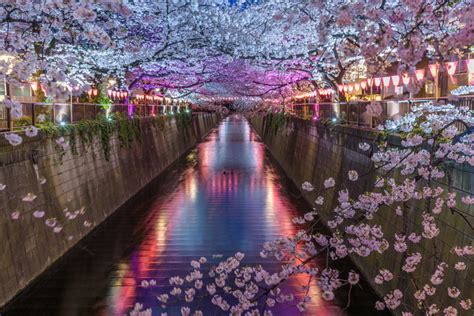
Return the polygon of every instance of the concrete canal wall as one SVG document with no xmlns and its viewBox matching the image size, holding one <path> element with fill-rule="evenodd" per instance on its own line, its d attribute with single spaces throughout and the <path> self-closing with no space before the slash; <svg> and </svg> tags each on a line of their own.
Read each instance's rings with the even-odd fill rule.
<svg viewBox="0 0 474 316">
<path fill-rule="evenodd" d="M 158 127 L 148 119 L 141 120 L 141 141 L 134 141 L 129 148 L 121 146 L 118 133 L 114 133 L 110 139 L 110 160 L 106 160 L 99 136 L 95 137 L 91 146 L 85 147 L 78 138 L 77 142 L 77 153 L 73 155 L 69 149 L 64 156 L 52 138 L 42 134 L 33 138 L 24 137 L 24 143 L 17 147 L 9 146 L 2 135 L 0 141 L 0 182 L 6 186 L 0 194 L 0 306 L 3 305 L 99 224 L 183 154 L 191 148 L 219 122 L 220 118 L 218 114 L 194 115 L 191 122 L 184 125 L 172 119 Z M 61 231 L 56 233 L 44 223 L 47 218 L 56 218 L 58 225 L 63 227 Z M 36 195 L 35 199 L 30 202 L 21 200 L 30 193 Z"/>
<path fill-rule="evenodd" d="M 289 176 L 300 187 L 305 180 L 315 185 L 315 191 L 321 188 L 324 180 L 332 176 L 336 181 L 338 187 L 325 193 L 326 206 L 320 213 L 323 221 L 327 221 L 333 208 L 337 204 L 338 191 L 347 187 L 354 198 L 368 189 L 374 182 L 375 174 L 345 186 L 340 185 L 349 170 L 357 170 L 360 176 L 370 170 L 372 166 L 369 154 L 360 150 L 357 145 L 362 142 L 369 142 L 377 136 L 371 131 L 341 126 L 330 128 L 318 123 L 296 119 L 290 119 L 278 131 L 271 123 L 270 116 L 251 118 L 251 123 L 270 151 Z M 409 252 L 420 252 L 424 258 L 436 256 L 449 264 L 443 284 L 438 286 L 437 294 L 443 293 L 428 300 L 442 306 L 452 305 L 461 310 L 457 302 L 446 295 L 447 287 L 455 285 L 466 295 L 472 299 L 473 291 L 473 256 L 461 258 L 449 252 L 454 245 L 473 244 L 473 232 L 461 216 L 445 211 L 438 219 L 438 226 L 443 231 L 436 238 L 411 247 Z M 426 284 L 430 284 L 429 280 L 436 267 L 433 263 L 418 268 L 413 284 L 401 269 L 405 258 L 401 254 L 393 252 L 393 248 L 383 254 L 371 254 L 368 258 L 353 257 L 353 260 L 379 294 L 384 295 L 389 291 L 389 287 L 376 285 L 373 280 L 379 269 L 385 268 L 395 272 L 396 282 L 390 283 L 405 291 L 404 296 L 413 298 L 414 284 L 422 288 Z M 406 205 L 404 216 L 396 215 L 395 210 L 385 207 L 380 210 L 372 223 L 382 226 L 387 240 L 393 245 L 395 233 L 413 233 L 421 234 L 421 213 L 426 206 L 423 201 L 416 205 Z M 458 192 L 458 199 L 474 192 L 474 169 L 467 166 L 458 166 L 453 171 L 453 191 Z M 465 262 L 469 268 L 463 271 L 455 271 L 454 264 L 459 261 Z M 473 224 L 474 207 L 462 209 Z M 316 199 L 316 194 L 309 194 L 305 196 L 311 204 Z M 398 313 L 404 310 L 399 308 Z M 396 142 L 395 137 L 391 142 Z"/>
</svg>

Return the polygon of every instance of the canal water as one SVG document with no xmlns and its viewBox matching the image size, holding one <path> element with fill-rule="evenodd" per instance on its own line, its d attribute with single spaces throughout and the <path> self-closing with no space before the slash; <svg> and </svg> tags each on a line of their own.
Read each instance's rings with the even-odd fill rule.
<svg viewBox="0 0 474 316">
<path fill-rule="evenodd" d="M 282 235 L 294 233 L 296 229 L 292 222 L 292 218 L 310 209 L 303 201 L 294 185 L 288 180 L 268 154 L 264 146 L 246 120 L 237 114 L 227 118 L 194 149 L 118 211 L 11 303 L 1 315 L 129 315 L 138 303 L 143 305 L 143 309 L 152 308 L 153 315 L 162 315 L 156 296 L 169 287 L 168 278 L 177 275 L 185 276 L 191 269 L 190 261 L 203 256 L 214 262 L 240 251 L 246 254 L 244 264 L 261 264 L 276 271 L 277 265 L 273 260 L 260 258 L 259 253 L 264 242 L 272 240 Z M 375 297 L 365 282 L 351 291 L 352 306 L 345 309 L 347 293 L 342 289 L 337 291 L 338 297 L 334 302 L 327 302 L 320 297 L 320 290 L 312 279 L 308 291 L 313 298 L 305 315 L 374 315 L 373 309 Z M 301 315 L 298 309 L 290 304 L 275 310 L 274 315 Z M 293 279 L 284 289 L 290 291 L 308 284 L 306 276 Z M 212 315 L 222 315 L 209 304 L 202 302 L 201 307 Z M 180 315 L 178 303 L 168 311 L 168 315 Z M 353 268 L 348 261 L 339 266 L 345 273 Z"/>
</svg>

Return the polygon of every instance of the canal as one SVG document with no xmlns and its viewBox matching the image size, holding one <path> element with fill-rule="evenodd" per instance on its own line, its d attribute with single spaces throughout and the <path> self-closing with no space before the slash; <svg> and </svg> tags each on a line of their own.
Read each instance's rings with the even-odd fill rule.
<svg viewBox="0 0 474 316">
<path fill-rule="evenodd" d="M 190 261 L 203 256 L 216 262 L 239 251 L 245 253 L 244 264 L 261 264 L 276 270 L 276 261 L 260 258 L 259 253 L 264 242 L 297 231 L 291 219 L 311 207 L 303 202 L 296 187 L 285 176 L 266 151 L 264 146 L 246 120 L 237 115 L 227 118 L 195 148 L 125 205 L 46 272 L 11 303 L 1 315 L 128 315 L 137 303 L 143 304 L 144 308 L 153 308 L 153 315 L 161 315 L 156 296 L 169 287 L 168 278 L 177 275 L 184 276 L 190 269 Z M 369 315 L 375 313 L 373 308 L 376 297 L 365 282 L 353 289 L 351 295 L 352 306 L 346 308 L 346 290 L 338 290 L 336 301 L 328 302 L 322 299 L 315 281 L 310 281 L 309 292 L 313 298 L 305 315 Z M 301 315 L 296 307 L 290 304 L 275 310 L 274 315 Z M 289 291 L 300 288 L 308 283 L 308 278 L 296 278 L 284 287 Z M 347 261 L 337 267 L 346 272 L 354 267 Z M 203 303 L 201 308 L 217 316 L 212 307 Z M 179 315 L 179 307 L 168 309 L 168 315 Z"/>
</svg>

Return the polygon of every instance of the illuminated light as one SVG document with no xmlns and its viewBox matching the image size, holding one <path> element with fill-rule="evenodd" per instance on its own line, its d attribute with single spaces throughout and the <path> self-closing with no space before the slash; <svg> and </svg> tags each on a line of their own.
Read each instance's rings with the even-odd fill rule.
<svg viewBox="0 0 474 316">
<path fill-rule="evenodd" d="M 349 92 L 352 92 L 354 87 L 353 86 L 352 84 L 349 84 L 348 89 Z"/>
<path fill-rule="evenodd" d="M 61 126 L 65 126 L 66 124 L 66 122 L 62 121 L 58 124 Z"/>
<path fill-rule="evenodd" d="M 395 86 L 398 86 L 400 83 L 400 76 L 398 75 L 393 75 L 395 76 L 391 76 L 392 81 Z"/>
<path fill-rule="evenodd" d="M 453 76 L 455 73 L 457 68 L 458 62 L 456 61 L 450 61 L 452 62 L 447 62 L 445 63 L 448 75 Z"/>
<path fill-rule="evenodd" d="M 343 92 L 344 88 L 344 85 L 338 85 L 338 90 L 341 92 Z"/>
<path fill-rule="evenodd" d="M 344 88 L 344 92 L 348 92 L 348 88 L 349 90 L 348 85 L 344 85 L 343 90 Z"/>
<path fill-rule="evenodd" d="M 112 95 L 112 90 L 107 90 L 107 94 L 110 98 Z"/>
<path fill-rule="evenodd" d="M 360 84 L 359 83 L 355 83 L 354 85 L 355 91 L 358 91 L 360 88 Z"/>
<path fill-rule="evenodd" d="M 92 96 L 93 91 L 91 90 L 93 89 L 91 89 L 87 92 L 89 96 Z"/>
<path fill-rule="evenodd" d="M 30 83 L 31 88 L 34 92 L 35 91 L 38 89 L 38 83 L 34 81 Z"/>
<path fill-rule="evenodd" d="M 383 78 L 378 77 L 374 78 L 374 80 L 375 86 L 379 87 L 381 84 L 382 79 Z"/>
<path fill-rule="evenodd" d="M 385 76 L 387 77 L 383 77 L 382 79 L 384 87 L 389 87 L 390 83 L 390 78 L 391 80 L 390 76 Z"/>
<path fill-rule="evenodd" d="M 419 69 L 415 71 L 415 74 L 418 81 L 422 81 L 424 79 L 425 73 L 425 69 Z"/>
<path fill-rule="evenodd" d="M 333 117 L 332 120 L 332 122 L 336 122 L 337 120 L 337 118 Z"/>
<path fill-rule="evenodd" d="M 474 73 L 474 59 L 468 59 L 470 60 L 466 60 L 466 63 L 468 68 L 468 72 L 470 73 Z"/>
<path fill-rule="evenodd" d="M 473 83 L 474 85 L 474 59 L 470 59 L 466 61 L 468 69 L 468 84 L 472 85 Z"/>
<path fill-rule="evenodd" d="M 430 72 L 433 77 L 436 78 L 438 75 L 439 68 L 439 64 L 437 63 L 435 64 L 430 64 L 429 67 Z"/>
<path fill-rule="evenodd" d="M 367 82 L 366 81 L 362 81 L 360 84 L 360 85 L 362 89 L 366 89 L 367 85 Z"/>
<path fill-rule="evenodd" d="M 404 74 L 402 77 L 402 81 L 404 85 L 408 85 L 410 81 L 410 76 L 408 74 Z"/>
<path fill-rule="evenodd" d="M 93 93 L 94 96 L 97 96 L 98 94 L 98 90 L 97 89 L 93 89 L 92 93 Z"/>
</svg>

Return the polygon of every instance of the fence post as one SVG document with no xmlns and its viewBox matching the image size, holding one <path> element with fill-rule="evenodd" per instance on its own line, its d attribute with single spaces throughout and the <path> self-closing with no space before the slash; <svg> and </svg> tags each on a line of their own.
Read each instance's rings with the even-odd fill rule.
<svg viewBox="0 0 474 316">
<path fill-rule="evenodd" d="M 6 108 L 6 112 L 7 124 L 7 128 L 10 132 L 11 130 L 12 132 L 13 126 L 11 118 L 10 109 Z"/>
<path fill-rule="evenodd" d="M 31 105 L 32 121 L 32 125 L 35 126 L 35 103 L 32 103 Z"/>
</svg>

